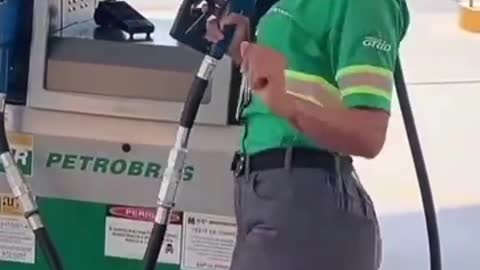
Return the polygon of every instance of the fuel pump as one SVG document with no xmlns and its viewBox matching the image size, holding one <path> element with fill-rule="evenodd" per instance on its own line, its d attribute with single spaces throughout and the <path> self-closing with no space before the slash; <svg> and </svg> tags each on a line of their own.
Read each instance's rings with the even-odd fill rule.
<svg viewBox="0 0 480 270">
<path fill-rule="evenodd" d="M 14 63 L 15 64 L 16 49 L 21 46 L 17 43 L 20 32 L 20 25 L 24 19 L 23 6 L 24 0 L 0 0 L 0 161 L 4 168 L 7 181 L 11 189 L 14 196 L 18 201 L 22 207 L 24 216 L 33 232 L 42 251 L 49 265 L 52 270 L 62 270 L 63 267 L 57 252 L 40 216 L 38 206 L 29 186 L 11 155 L 5 127 L 5 108 L 10 86 L 15 85 L 11 83 L 15 73 Z"/>
<path fill-rule="evenodd" d="M 174 38 L 180 42 L 206 55 L 195 78 L 184 106 L 180 121 L 180 126 L 178 130 L 175 144 L 170 153 L 167 168 L 165 172 L 158 197 L 158 205 L 154 224 L 144 258 L 146 270 L 154 269 L 164 239 L 170 212 L 174 206 L 177 189 L 180 182 L 180 177 L 187 154 L 189 136 L 206 86 L 217 61 L 222 57 L 228 46 L 234 29 L 225 29 L 225 39 L 218 44 L 210 44 L 203 37 L 204 28 L 208 17 L 213 14 L 217 14 L 227 4 L 231 7 L 230 11 L 240 13 L 250 17 L 255 12 L 252 22 L 256 22 L 277 0 L 267 0 L 255 2 L 254 0 L 237 1 L 233 0 L 229 2 L 216 0 L 204 1 L 185 0 L 181 5 L 170 34 Z M 401 65 L 399 60 L 395 70 L 395 84 L 411 151 L 414 162 L 423 203 L 428 235 L 430 252 L 430 270 L 441 270 L 441 260 L 440 243 L 436 218 L 436 212 L 427 172 L 408 96 Z"/>
</svg>

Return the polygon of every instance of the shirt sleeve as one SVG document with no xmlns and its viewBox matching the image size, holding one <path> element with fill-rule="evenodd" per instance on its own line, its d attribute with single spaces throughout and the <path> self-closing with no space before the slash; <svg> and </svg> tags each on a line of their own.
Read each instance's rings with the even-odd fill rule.
<svg viewBox="0 0 480 270">
<path fill-rule="evenodd" d="M 399 44 L 405 33 L 408 22 L 408 16 L 404 0 L 345 0 L 343 10 L 334 25 L 330 38 L 335 79 L 340 89 L 343 103 L 349 108 L 361 108 L 378 109 L 390 112 L 393 87 L 393 74 L 398 54 Z"/>
</svg>

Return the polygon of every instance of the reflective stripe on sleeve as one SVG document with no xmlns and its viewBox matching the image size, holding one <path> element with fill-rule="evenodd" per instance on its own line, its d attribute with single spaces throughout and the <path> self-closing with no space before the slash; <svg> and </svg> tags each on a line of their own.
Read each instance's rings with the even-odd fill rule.
<svg viewBox="0 0 480 270">
<path fill-rule="evenodd" d="M 393 75 L 391 71 L 383 68 L 365 65 L 360 65 L 358 66 L 351 66 L 341 69 L 336 76 L 340 90 L 342 99 L 348 107 L 363 107 L 378 108 L 386 110 L 389 110 L 392 97 L 393 85 Z"/>
<path fill-rule="evenodd" d="M 342 106 L 341 96 L 339 90 L 325 79 L 320 76 L 292 70 L 286 70 L 285 75 L 286 79 L 287 93 L 303 100 L 311 102 L 316 105 L 324 107 Z"/>
<path fill-rule="evenodd" d="M 343 104 L 349 108 L 362 108 L 381 109 L 386 111 L 390 111 L 391 101 L 391 97 L 382 90 L 377 89 L 367 86 L 360 86 L 356 87 L 352 87 L 344 90 L 342 94 L 342 98 Z"/>
<path fill-rule="evenodd" d="M 348 66 L 339 70 L 336 75 L 336 80 L 338 81 L 342 77 L 353 74 L 364 73 L 374 74 L 392 79 L 393 79 L 393 75 L 392 71 L 388 70 L 388 69 L 370 65 L 351 65 L 353 66 Z"/>
</svg>

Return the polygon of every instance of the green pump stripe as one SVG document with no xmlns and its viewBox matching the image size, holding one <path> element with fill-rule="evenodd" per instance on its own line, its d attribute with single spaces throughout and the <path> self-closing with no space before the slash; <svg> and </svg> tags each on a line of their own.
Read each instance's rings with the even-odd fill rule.
<svg viewBox="0 0 480 270">
<path fill-rule="evenodd" d="M 369 73 L 371 73 L 383 76 L 390 78 L 393 78 L 393 74 L 392 71 L 388 70 L 388 69 L 370 65 L 353 65 L 340 69 L 337 73 L 336 78 L 337 82 L 341 77 L 348 75 L 360 73 L 364 72 Z"/>
<path fill-rule="evenodd" d="M 333 93 L 338 96 L 338 89 L 330 83 L 327 80 L 320 76 L 306 73 L 292 70 L 285 70 L 285 76 L 292 79 L 316 84 L 325 87 L 328 91 Z"/>
<path fill-rule="evenodd" d="M 358 86 L 346 88 L 341 91 L 342 98 L 343 98 L 350 95 L 359 94 L 365 94 L 372 95 L 384 98 L 387 99 L 390 103 L 391 99 L 391 93 L 388 93 L 381 89 L 375 88 L 371 86 L 365 86 Z"/>
</svg>

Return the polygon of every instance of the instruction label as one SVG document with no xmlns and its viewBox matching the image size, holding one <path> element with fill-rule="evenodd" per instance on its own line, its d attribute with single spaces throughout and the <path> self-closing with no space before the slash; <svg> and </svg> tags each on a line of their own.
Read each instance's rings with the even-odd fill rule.
<svg viewBox="0 0 480 270">
<path fill-rule="evenodd" d="M 35 237 L 22 213 L 23 212 L 19 203 L 11 194 L 0 194 L 0 261 L 8 261 L 35 264 Z"/>
<path fill-rule="evenodd" d="M 106 222 L 105 255 L 107 256 L 141 260 L 144 255 L 153 225 L 156 209 L 152 208 L 147 208 L 123 206 L 110 206 L 107 213 Z M 163 263 L 180 265 L 180 251 L 182 227 L 182 221 L 183 217 L 181 212 L 173 212 L 171 215 L 170 223 L 167 229 L 166 236 L 160 254 L 158 261 Z"/>
<path fill-rule="evenodd" d="M 236 223 L 233 217 L 222 216 L 191 213 L 184 213 L 184 235 L 182 263 L 182 269 L 221 270 L 229 270 L 231 261 L 236 239 Z"/>
<path fill-rule="evenodd" d="M 28 134 L 8 133 L 8 139 L 11 149 L 12 156 L 18 167 L 25 177 L 31 177 L 33 169 L 33 136 Z M 5 171 L 2 164 L 0 164 L 0 172 L 4 173 Z"/>
</svg>

